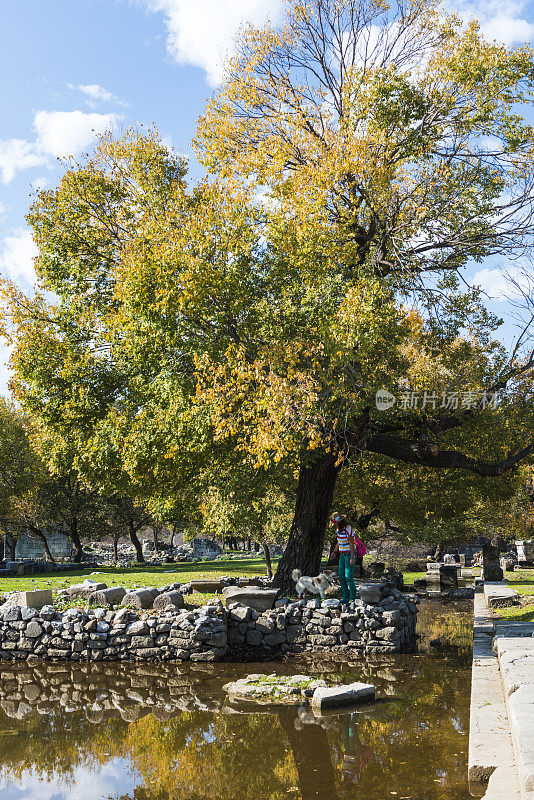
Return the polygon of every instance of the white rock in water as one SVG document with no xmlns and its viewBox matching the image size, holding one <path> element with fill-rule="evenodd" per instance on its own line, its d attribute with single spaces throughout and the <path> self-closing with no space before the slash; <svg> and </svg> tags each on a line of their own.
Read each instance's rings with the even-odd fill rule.
<svg viewBox="0 0 534 800">
<path fill-rule="evenodd" d="M 368 700 L 374 700 L 375 696 L 375 686 L 373 685 L 356 682 L 351 684 L 332 687 L 320 687 L 315 690 L 311 702 L 312 708 L 317 711 L 345 706 L 350 706 Z"/>
</svg>

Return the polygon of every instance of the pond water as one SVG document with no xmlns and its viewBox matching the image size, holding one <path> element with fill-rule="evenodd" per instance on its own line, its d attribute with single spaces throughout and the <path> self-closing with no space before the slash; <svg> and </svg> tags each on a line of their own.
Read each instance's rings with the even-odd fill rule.
<svg viewBox="0 0 534 800">
<path fill-rule="evenodd" d="M 468 800 L 467 763 L 472 626 L 472 604 L 443 605 L 425 601 L 420 608 L 418 630 L 422 635 L 420 650 L 416 655 L 358 658 L 342 661 L 324 657 L 269 664 L 177 665 L 39 663 L 31 665 L 1 663 L 0 692 L 0 800 L 207 800 L 385 800 Z M 350 713 L 314 718 L 310 711 L 286 707 L 262 712 L 228 708 L 222 684 L 251 672 L 309 673 L 336 682 L 359 680 L 375 683 L 379 702 Z M 428 644 L 438 636 L 442 644 L 438 649 Z"/>
</svg>

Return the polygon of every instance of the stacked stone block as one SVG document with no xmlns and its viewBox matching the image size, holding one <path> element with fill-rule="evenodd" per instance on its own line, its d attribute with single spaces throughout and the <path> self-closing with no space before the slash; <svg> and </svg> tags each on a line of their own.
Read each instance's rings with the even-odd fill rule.
<svg viewBox="0 0 534 800">
<path fill-rule="evenodd" d="M 193 610 L 153 610 L 143 615 L 125 608 L 115 611 L 102 608 L 82 611 L 73 608 L 61 613 L 51 606 L 45 606 L 40 610 L 14 605 L 0 607 L 0 658 L 10 660 L 36 658 L 81 661 L 149 660 L 154 661 L 215 661 L 225 657 L 227 650 L 227 638 L 222 603 L 218 602 Z"/>
<path fill-rule="evenodd" d="M 228 613 L 228 642 L 230 646 L 246 646 L 250 648 L 260 648 L 264 651 L 279 650 L 283 652 L 326 651 L 337 653 L 385 653 L 408 652 L 414 648 L 418 598 L 414 595 L 403 595 L 391 584 L 381 584 L 372 592 L 365 592 L 366 600 L 360 599 L 344 606 L 336 599 L 289 602 L 261 614 L 250 608 L 236 604 L 230 606 Z"/>
</svg>

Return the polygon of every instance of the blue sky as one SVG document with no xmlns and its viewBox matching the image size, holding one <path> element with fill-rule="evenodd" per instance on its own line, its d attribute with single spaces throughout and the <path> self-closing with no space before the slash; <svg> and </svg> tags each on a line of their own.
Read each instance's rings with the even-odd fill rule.
<svg viewBox="0 0 534 800">
<path fill-rule="evenodd" d="M 29 290 L 34 278 L 32 262 L 35 251 L 24 217 L 34 188 L 54 186 L 62 172 L 56 158 L 89 150 L 96 132 L 112 127 L 119 132 L 133 124 L 156 125 L 161 135 L 179 152 L 191 154 L 190 144 L 199 114 L 221 76 L 221 63 L 241 23 L 248 18 L 259 24 L 269 17 L 275 22 L 281 19 L 283 0 L 0 0 L 0 270 Z M 517 44 L 534 37 L 534 7 L 518 0 L 485 0 L 476 4 L 459 3 L 454 8 L 465 17 L 476 16 L 489 38 L 496 38 L 507 44 Z M 489 266 L 481 277 L 490 292 L 499 296 L 503 278 Z M 0 392 L 5 390 L 7 349 L 0 344 Z M 501 314 L 507 311 L 506 303 L 499 299 L 491 305 Z M 192 175 L 198 175 L 199 169 L 192 160 Z"/>
</svg>

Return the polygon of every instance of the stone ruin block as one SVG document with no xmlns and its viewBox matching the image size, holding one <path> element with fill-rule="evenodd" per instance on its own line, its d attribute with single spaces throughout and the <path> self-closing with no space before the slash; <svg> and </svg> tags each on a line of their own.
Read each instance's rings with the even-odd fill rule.
<svg viewBox="0 0 534 800">
<path fill-rule="evenodd" d="M 348 685 L 340 685 L 333 687 L 324 687 L 316 688 L 311 701 L 312 709 L 320 713 L 323 709 L 338 708 L 345 706 L 351 706 L 361 702 L 370 701 L 375 699 L 375 685 L 356 682 Z"/>
<path fill-rule="evenodd" d="M 53 597 L 52 590 L 48 589 L 43 590 L 23 591 L 12 595 L 9 601 L 9 605 L 16 605 L 22 607 L 27 607 L 36 609 L 40 609 L 44 606 L 53 604 Z"/>
<path fill-rule="evenodd" d="M 534 541 L 528 540 L 520 540 L 515 542 L 517 553 L 518 561 L 520 564 L 525 563 L 527 564 L 534 563 Z"/>
<path fill-rule="evenodd" d="M 502 581 L 504 576 L 503 570 L 500 565 L 499 551 L 498 547 L 489 544 L 485 544 L 482 551 L 483 567 L 483 571 L 482 576 L 485 581 Z"/>
<path fill-rule="evenodd" d="M 97 590 L 90 594 L 89 599 L 89 603 L 96 605 L 112 605 L 119 604 L 127 593 L 123 587 L 118 586 Z"/>
<path fill-rule="evenodd" d="M 440 591 L 445 592 L 457 589 L 458 587 L 458 568 L 454 565 L 442 565 L 439 572 L 440 580 Z"/>
<path fill-rule="evenodd" d="M 140 589 L 126 593 L 120 602 L 122 606 L 135 609 L 148 609 L 152 608 L 155 597 L 152 591 L 148 589 Z"/>
<path fill-rule="evenodd" d="M 223 550 L 217 542 L 207 538 L 194 538 L 192 542 L 193 548 L 193 556 L 197 558 L 201 558 L 205 557 L 212 558 L 222 554 Z"/>
</svg>

